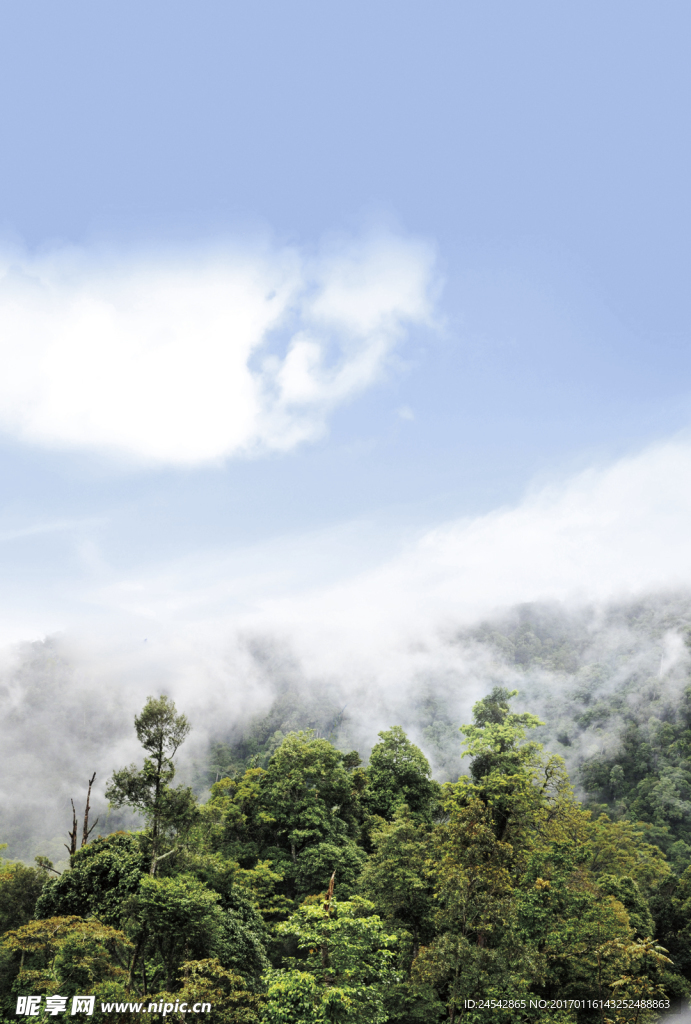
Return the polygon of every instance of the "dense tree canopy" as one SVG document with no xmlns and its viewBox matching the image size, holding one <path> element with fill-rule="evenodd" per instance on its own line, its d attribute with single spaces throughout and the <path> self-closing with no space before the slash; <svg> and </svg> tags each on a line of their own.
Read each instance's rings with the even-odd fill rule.
<svg viewBox="0 0 691 1024">
<path fill-rule="evenodd" d="M 145 751 L 144 765 L 115 771 L 108 791 L 112 801 L 139 810 L 143 828 L 100 837 L 72 854 L 69 868 L 55 877 L 44 860 L 36 868 L 7 862 L 0 872 L 0 951 L 2 1020 L 15 1020 L 18 996 L 95 994 L 97 1020 L 117 1019 L 116 1004 L 129 1004 L 128 1018 L 147 1020 L 149 1002 L 170 1006 L 167 1015 L 184 1021 L 183 1004 L 209 1002 L 220 1024 L 366 1024 L 487 1021 L 483 1000 L 495 1000 L 493 1020 L 576 1022 L 645 1022 L 659 1019 L 657 1004 L 689 995 L 691 978 L 691 867 L 680 870 L 658 845 L 661 826 L 647 816 L 609 815 L 576 800 L 563 763 L 527 736 L 540 722 L 533 714 L 512 712 L 513 692 L 499 686 L 474 706 L 472 723 L 460 727 L 470 773 L 440 787 L 424 755 L 399 726 L 381 732 L 367 764 L 307 731 L 283 735 L 263 764 L 250 763 L 213 783 L 207 801 L 199 803 L 187 787 L 173 787 L 176 752 L 188 732 L 188 723 L 168 698 L 150 699 L 134 724 Z M 607 784 L 632 793 L 625 758 L 620 775 L 610 768 Z"/>
</svg>

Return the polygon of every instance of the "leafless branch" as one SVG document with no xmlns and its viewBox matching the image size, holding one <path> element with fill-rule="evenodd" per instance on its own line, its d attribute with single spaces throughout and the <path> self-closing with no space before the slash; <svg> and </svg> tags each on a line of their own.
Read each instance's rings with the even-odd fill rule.
<svg viewBox="0 0 691 1024">
<path fill-rule="evenodd" d="M 90 798 L 92 786 L 96 776 L 96 772 L 94 772 L 89 782 L 84 818 L 81 847 L 84 847 L 87 843 L 89 836 L 99 822 L 98 817 L 90 829 L 88 825 L 90 806 Z"/>
<path fill-rule="evenodd" d="M 77 846 L 77 819 L 76 812 L 73 800 L 71 802 L 73 813 L 73 828 L 71 832 L 67 832 L 70 838 L 70 845 L 64 844 L 68 850 L 70 857 L 76 852 Z"/>
</svg>

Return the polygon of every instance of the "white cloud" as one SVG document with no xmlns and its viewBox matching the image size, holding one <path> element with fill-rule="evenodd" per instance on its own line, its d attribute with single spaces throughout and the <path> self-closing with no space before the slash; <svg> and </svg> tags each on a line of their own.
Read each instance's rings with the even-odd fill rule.
<svg viewBox="0 0 691 1024">
<path fill-rule="evenodd" d="M 195 259 L 163 257 L 106 259 L 93 254 L 64 251 L 30 259 L 5 259 L 0 272 L 0 427 L 27 442 L 54 447 L 110 451 L 141 460 L 175 464 L 196 464 L 269 449 L 286 450 L 323 432 L 329 411 L 373 384 L 381 376 L 388 356 L 410 324 L 430 323 L 433 256 L 424 243 L 381 235 L 311 258 L 291 248 L 216 252 Z"/>
<path fill-rule="evenodd" d="M 71 634 L 82 642 L 58 642 L 61 720 L 80 743 L 68 744 L 72 760 L 54 742 L 54 716 L 22 693 L 32 673 L 14 675 L 2 665 L 12 657 L 0 651 L 0 678 L 13 679 L 6 695 L 22 698 L 24 721 L 5 715 L 12 729 L 0 738 L 12 791 L 3 812 L 7 820 L 35 820 L 40 811 L 55 832 L 52 808 L 42 806 L 38 778 L 51 777 L 52 790 L 68 797 L 96 767 L 101 781 L 133 756 L 130 718 L 150 692 L 170 691 L 194 723 L 192 754 L 201 758 L 207 735 L 228 734 L 233 723 L 269 706 L 275 684 L 289 682 L 325 690 L 325 703 L 341 696 L 350 720 L 348 745 L 365 752 L 379 729 L 402 723 L 424 747 L 430 739 L 421 734 L 420 698 L 428 684 L 455 725 L 468 721 L 472 702 L 499 680 L 529 691 L 533 711 L 553 711 L 562 683 L 559 673 L 539 672 L 530 679 L 498 663 L 492 651 L 456 642 L 458 627 L 512 603 L 551 598 L 595 602 L 665 587 L 691 588 L 691 444 L 677 440 L 530 494 L 515 507 L 437 526 L 392 552 L 391 525 L 379 535 L 358 523 L 236 550 L 202 551 L 180 560 L 122 576 L 91 550 L 85 553 L 92 570 L 90 587 L 60 579 L 51 594 Z M 601 632 L 592 654 L 618 664 L 619 678 L 648 678 L 651 670 L 673 687 L 685 682 L 686 649 L 673 631 L 652 647 L 643 634 L 622 636 L 617 624 Z M 2 580 L 3 625 L 17 604 L 17 579 Z M 573 751 L 586 754 L 615 735 L 590 732 Z M 665 602 L 658 602 L 658 624 L 666 618 Z M 94 708 L 85 729 L 82 708 Z M 37 592 L 28 604 L 35 615 Z M 32 670 L 42 672 L 38 656 Z"/>
<path fill-rule="evenodd" d="M 224 665 L 243 649 L 243 636 L 269 637 L 287 645 L 307 678 L 360 683 L 370 696 L 391 699 L 430 675 L 450 677 L 466 687 L 462 657 L 448 639 L 456 629 L 516 603 L 554 599 L 575 604 L 630 597 L 657 589 L 691 587 L 691 442 L 677 439 L 528 494 L 520 503 L 478 517 L 448 522 L 397 542 L 395 523 L 342 524 L 316 534 L 292 535 L 245 547 L 200 549 L 176 561 L 138 566 L 125 574 L 112 564 L 96 540 L 83 545 L 83 574 L 59 573 L 42 579 L 40 590 L 31 579 L 13 574 L 0 583 L 3 641 L 64 629 L 99 646 L 122 643 L 134 665 L 144 656 L 144 636 L 148 658 L 160 659 L 161 673 L 180 680 L 180 693 L 206 694 L 205 665 L 222 666 L 208 671 L 243 691 L 256 685 L 250 673 Z"/>
<path fill-rule="evenodd" d="M 268 599 L 261 613 L 290 631 L 306 631 L 336 661 L 347 647 L 407 646 L 459 623 L 467 623 L 515 603 L 545 600 L 584 602 L 615 599 L 659 588 L 691 588 L 691 444 L 682 440 L 660 445 L 527 495 L 519 504 L 477 517 L 445 523 L 424 533 L 379 566 L 297 597 Z"/>
<path fill-rule="evenodd" d="M 553 599 L 578 603 L 624 597 L 659 588 L 691 588 L 691 444 L 677 440 L 532 493 L 519 504 L 478 517 L 445 523 L 395 547 L 393 524 L 382 524 L 379 533 L 370 524 L 343 526 L 314 535 L 292 536 L 243 549 L 199 551 L 182 560 L 135 573 L 125 579 L 112 572 L 100 573 L 80 606 L 114 620 L 150 622 L 149 628 L 202 638 L 210 649 L 247 630 L 285 637 L 314 672 L 368 674 L 382 681 L 427 657 L 409 652 L 438 649 L 438 638 L 455 627 L 516 603 Z"/>
</svg>

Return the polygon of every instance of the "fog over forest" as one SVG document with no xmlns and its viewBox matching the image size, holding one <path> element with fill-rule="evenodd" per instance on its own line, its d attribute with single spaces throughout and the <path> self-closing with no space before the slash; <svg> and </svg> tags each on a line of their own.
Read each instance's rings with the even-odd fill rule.
<svg viewBox="0 0 691 1024">
<path fill-rule="evenodd" d="M 470 721 L 472 704 L 498 684 L 519 691 L 516 709 L 533 711 L 546 723 L 533 736 L 564 758 L 577 793 L 583 794 L 580 766 L 592 757 L 616 755 L 625 725 L 635 722 L 645 730 L 672 718 L 688 680 L 689 652 L 684 640 L 691 625 L 691 591 L 657 592 L 626 601 L 576 606 L 553 603 L 522 605 L 470 625 L 443 628 L 433 639 L 411 636 L 407 650 L 398 654 L 395 677 L 373 660 L 368 673 L 314 675 L 284 637 L 256 632 L 233 636 L 213 658 L 194 647 L 150 650 L 146 643 L 89 645 L 67 634 L 19 645 L 4 651 L 0 680 L 1 816 L 8 855 L 28 861 L 40 853 L 65 866 L 64 844 L 71 821 L 70 797 L 81 814 L 89 777 L 95 771 L 92 821 L 99 817 L 98 833 L 105 834 L 136 820 L 108 810 L 103 791 L 113 770 L 140 757 L 131 722 L 149 694 L 168 693 L 188 716 L 194 728 L 179 757 L 181 777 L 202 795 L 216 778 L 265 761 L 289 730 L 312 729 L 344 751 L 357 749 L 365 760 L 381 729 L 400 724 L 428 756 L 439 781 L 455 780 L 468 766 L 461 758 L 460 724 Z"/>
</svg>

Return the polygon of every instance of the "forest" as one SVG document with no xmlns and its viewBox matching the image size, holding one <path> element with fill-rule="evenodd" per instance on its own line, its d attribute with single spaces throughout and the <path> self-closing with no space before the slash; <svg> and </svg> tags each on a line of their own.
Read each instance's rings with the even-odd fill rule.
<svg viewBox="0 0 691 1024">
<path fill-rule="evenodd" d="M 687 683 L 661 704 L 650 697 L 647 719 L 636 712 L 623 717 L 616 744 L 583 756 L 572 779 L 567 764 L 577 736 L 560 731 L 558 743 L 543 744 L 548 727 L 525 703 L 529 696 L 497 683 L 472 706 L 472 722 L 454 727 L 462 773 L 440 783 L 423 751 L 398 724 L 381 731 L 366 760 L 335 741 L 338 728 L 279 730 L 270 714 L 241 740 L 213 746 L 205 768 L 210 790 L 176 781 L 176 763 L 191 727 L 169 696 L 150 697 L 133 723 L 143 753 L 137 762 L 114 771 L 105 790 L 110 806 L 137 813 L 139 826 L 95 836 L 86 812 L 81 832 L 75 811 L 69 838 L 69 862 L 60 873 L 44 855 L 32 865 L 6 858 L 0 871 L 0 996 L 3 1021 L 17 1020 L 18 997 L 39 996 L 37 1020 L 69 1012 L 75 995 L 94 995 L 93 1020 L 149 1020 L 152 1012 L 182 1021 L 186 1016 L 242 1024 L 477 1022 L 481 1021 L 648 1022 L 685 1003 L 691 988 L 691 687 Z M 564 645 L 540 643 L 539 627 L 517 623 L 489 639 L 517 659 L 564 658 Z M 606 719 L 621 703 L 621 690 L 587 700 L 579 713 Z"/>
</svg>

